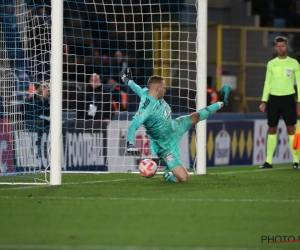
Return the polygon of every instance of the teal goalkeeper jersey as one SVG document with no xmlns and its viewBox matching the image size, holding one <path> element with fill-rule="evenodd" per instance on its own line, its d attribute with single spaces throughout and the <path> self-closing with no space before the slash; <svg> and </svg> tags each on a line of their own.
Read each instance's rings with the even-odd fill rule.
<svg viewBox="0 0 300 250">
<path fill-rule="evenodd" d="M 146 132 L 150 139 L 150 146 L 152 154 L 156 155 L 160 148 L 164 149 L 168 149 L 170 142 L 172 139 L 172 135 L 175 129 L 174 124 L 172 117 L 172 113 L 171 109 L 164 99 L 160 99 L 158 100 L 148 95 L 148 89 L 146 88 L 143 89 L 130 80 L 129 85 L 134 92 L 139 95 L 141 99 L 140 103 L 139 108 L 132 120 L 132 121 L 128 129 L 127 141 L 131 142 L 135 142 L 135 133 L 142 124 L 146 130 Z"/>
</svg>

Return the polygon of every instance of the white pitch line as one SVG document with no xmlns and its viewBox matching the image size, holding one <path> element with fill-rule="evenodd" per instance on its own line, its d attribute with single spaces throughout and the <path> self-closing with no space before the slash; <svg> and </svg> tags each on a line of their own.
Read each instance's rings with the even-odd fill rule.
<svg viewBox="0 0 300 250">
<path fill-rule="evenodd" d="M 217 175 L 236 174 L 241 173 L 260 172 L 268 171 L 281 170 L 288 169 L 287 167 L 284 167 L 280 168 L 264 169 L 246 170 L 237 171 L 225 172 L 220 172 L 208 173 L 208 175 Z M 66 183 L 62 183 L 62 185 L 73 185 L 88 184 L 92 184 L 108 182 L 114 182 L 125 181 L 135 179 L 139 179 L 137 178 L 127 178 L 129 179 L 125 179 L 107 180 L 98 181 L 82 182 Z M 47 187 L 52 186 L 50 185 L 43 185 L 39 186 L 31 186 L 25 187 L 7 188 L 0 189 L 0 191 L 10 190 L 14 190 L 38 188 Z M 18 185 L 17 183 L 14 185 Z"/>
<path fill-rule="evenodd" d="M 127 179 L 123 179 L 107 180 L 92 181 L 86 182 L 76 182 L 66 183 L 62 183 L 63 186 L 68 185 L 72 185 L 89 184 L 105 183 L 108 182 L 117 182 L 126 181 L 134 179 L 139 179 L 137 178 L 125 178 Z M 36 188 L 49 187 L 53 187 L 50 185 L 46 185 L 42 186 L 33 186 L 23 187 L 7 188 L 0 188 L 0 191 L 11 190 L 27 189 Z"/>
<path fill-rule="evenodd" d="M 23 199 L 31 200 L 29 199 L 48 200 L 95 200 L 95 201 L 99 200 L 122 201 L 141 201 L 139 202 L 148 201 L 156 201 L 179 202 L 244 202 L 242 203 L 248 202 L 253 203 L 251 202 L 266 203 L 300 203 L 300 200 L 277 200 L 243 199 L 227 199 L 195 198 L 190 198 L 192 199 L 186 198 L 145 198 L 123 197 L 68 197 L 60 196 L 62 197 L 56 196 L 58 197 L 50 196 L 34 196 L 30 197 L 8 196 L 0 196 L 0 199 Z"/>
<path fill-rule="evenodd" d="M 111 182 L 115 182 L 126 181 L 134 179 L 140 179 L 138 178 L 125 178 L 127 179 L 122 179 L 106 180 L 93 181 L 83 182 L 79 182 L 71 183 L 73 182 L 67 183 L 62 183 L 62 185 L 71 185 L 86 184 L 93 184 L 100 183 Z"/>
<path fill-rule="evenodd" d="M 17 190 L 22 189 L 20 190 L 27 189 L 37 188 L 50 187 L 47 185 L 43 185 L 45 186 L 23 186 L 19 187 L 7 188 L 0 188 L 0 191 L 11 190 Z"/>
<path fill-rule="evenodd" d="M 215 174 L 219 175 L 228 174 L 246 173 L 253 172 L 261 172 L 268 171 L 281 170 L 288 169 L 287 167 L 284 167 L 280 168 L 276 168 L 266 169 L 262 169 L 246 170 L 235 171 L 227 172 L 217 172 L 209 173 L 210 175 Z M 297 171 L 296 169 L 295 171 Z"/>
<path fill-rule="evenodd" d="M 15 245 L 17 244 L 12 245 L 6 244 L 8 245 L 0 245 L 0 249 L 7 250 L 260 250 L 257 248 L 228 248 L 206 247 L 160 247 L 156 246 L 152 247 L 130 246 L 95 246 L 79 245 L 74 246 L 68 245 Z M 275 249 L 273 248 L 273 250 L 277 250 Z"/>
</svg>

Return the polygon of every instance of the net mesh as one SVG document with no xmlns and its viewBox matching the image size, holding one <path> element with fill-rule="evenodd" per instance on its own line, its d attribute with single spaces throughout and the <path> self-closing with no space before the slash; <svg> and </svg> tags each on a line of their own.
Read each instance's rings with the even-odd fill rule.
<svg viewBox="0 0 300 250">
<path fill-rule="evenodd" d="M 141 158 L 124 156 L 128 124 L 139 106 L 139 97 L 120 81 L 120 72 L 129 66 L 132 70 L 135 82 L 142 87 L 146 87 L 147 79 L 152 75 L 161 75 L 165 78 L 168 88 L 165 99 L 171 106 L 174 118 L 195 110 L 196 84 L 196 11 L 195 1 L 126 1 L 70 0 L 64 2 L 63 59 L 63 118 L 62 131 L 63 135 L 62 150 L 63 171 L 135 171 Z M 36 172 L 44 169 L 51 164 L 49 155 L 51 146 L 49 141 L 50 119 L 50 84 L 56 84 L 50 81 L 51 33 L 51 2 L 46 0 L 3 0 L 1 6 L 0 22 L 1 26 L 0 40 L 1 52 L 0 66 L 1 80 L 1 144 L 2 154 L 1 173 Z M 180 146 L 183 164 L 188 168 L 192 165 L 195 154 L 195 147 L 189 147 L 195 131 L 191 131 L 183 137 Z M 151 155 L 148 137 L 141 127 L 136 134 L 136 144 L 141 150 L 144 158 L 152 158 L 163 166 L 156 157 Z"/>
</svg>

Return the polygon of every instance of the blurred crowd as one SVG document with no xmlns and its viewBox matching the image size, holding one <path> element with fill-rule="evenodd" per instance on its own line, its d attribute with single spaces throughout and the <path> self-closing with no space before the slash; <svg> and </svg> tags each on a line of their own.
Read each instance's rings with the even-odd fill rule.
<svg viewBox="0 0 300 250">
<path fill-rule="evenodd" d="M 261 26 L 266 27 L 266 26 L 270 27 L 275 26 L 275 27 L 300 28 L 300 0 L 245 0 L 252 2 L 252 14 L 256 14 L 260 15 L 261 22 Z"/>
<path fill-rule="evenodd" d="M 263 27 L 291 28 L 300 28 L 300 0 L 246 0 L 252 2 L 252 14 L 256 14 L 260 16 L 260 25 Z M 274 34 L 270 36 L 270 43 L 272 43 L 275 36 L 280 35 L 288 36 L 290 48 L 289 51 L 292 52 L 292 56 L 300 62 L 300 33 L 296 32 L 286 33 L 274 32 Z"/>
<path fill-rule="evenodd" d="M 64 37 L 63 56 L 64 60 L 63 77 L 64 81 L 73 81 L 82 84 L 87 83 L 89 75 L 96 73 L 100 75 L 104 84 L 109 82 L 110 78 L 118 76 L 121 68 L 128 66 L 132 68 L 134 74 L 138 79 L 144 76 L 143 68 L 144 62 L 143 53 L 139 53 L 136 45 L 129 42 L 125 39 L 126 33 L 118 27 L 118 29 L 105 20 L 107 18 L 100 16 L 104 13 L 89 13 L 88 10 L 80 12 L 76 11 L 66 10 L 64 14 Z M 28 55 L 30 58 L 30 64 L 31 72 L 36 82 L 48 80 L 50 76 L 50 58 L 49 54 L 50 48 L 51 21 L 50 17 L 51 13 L 51 8 L 45 6 L 29 9 L 28 12 Z"/>
<path fill-rule="evenodd" d="M 120 72 L 129 66 L 131 68 L 138 84 L 144 84 L 145 75 L 144 70 L 144 59 L 140 57 L 138 52 L 132 49 L 136 47 L 127 43 L 121 33 L 113 29 L 101 16 L 101 14 L 92 14 L 86 11 L 79 12 L 65 11 L 64 16 L 64 44 L 62 49 L 63 57 L 63 72 L 65 107 L 70 110 L 76 110 L 78 119 L 111 119 L 112 115 L 108 117 L 107 112 L 115 114 L 121 111 L 127 111 L 128 92 L 128 88 L 120 82 Z M 48 83 L 50 79 L 50 68 L 51 14 L 51 8 L 44 6 L 28 9 L 27 46 L 27 55 L 31 78 L 31 82 L 29 88 L 29 94 L 27 102 L 31 103 L 40 87 Z M 90 112 L 90 105 L 97 109 L 92 116 Z"/>
<path fill-rule="evenodd" d="M 136 0 L 131 0 L 132 8 L 118 4 L 114 5 L 110 4 L 105 5 L 100 3 L 86 4 L 78 0 L 64 2 L 64 37 L 62 50 L 63 56 L 63 109 L 76 112 L 77 119 L 99 119 L 109 121 L 116 114 L 123 111 L 135 111 L 139 102 L 138 97 L 131 92 L 129 88 L 120 82 L 120 72 L 127 67 L 131 68 L 137 84 L 145 86 L 148 76 L 153 72 L 146 72 L 146 65 L 147 41 L 144 23 L 146 19 L 159 21 L 162 16 L 157 14 L 163 12 L 180 12 L 180 3 L 185 1 L 172 1 L 168 0 L 152 1 L 151 7 Z M 45 4 L 47 0 L 41 0 L 39 5 L 37 0 L 32 1 L 27 0 L 27 25 L 23 35 L 25 44 L 25 57 L 28 62 L 28 74 L 30 78 L 30 82 L 26 104 L 21 107 L 22 112 L 27 112 L 26 119 L 48 116 L 50 93 L 49 83 L 50 79 L 51 24 L 51 3 Z M 173 107 L 175 112 L 185 112 L 195 108 L 194 99 L 195 91 L 175 88 L 167 92 L 166 99 Z M 209 87 L 208 99 L 211 104 L 216 98 L 216 92 Z M 38 105 L 45 107 L 34 112 L 31 108 Z M 44 96 L 44 88 L 49 89 L 48 95 Z M 123 15 L 128 12 L 136 15 Z M 180 96 L 190 96 L 187 98 L 180 98 Z"/>
</svg>

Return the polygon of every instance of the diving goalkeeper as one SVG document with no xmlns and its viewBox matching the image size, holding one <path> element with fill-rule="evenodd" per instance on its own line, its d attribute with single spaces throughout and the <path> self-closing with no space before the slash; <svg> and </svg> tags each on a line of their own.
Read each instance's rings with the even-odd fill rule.
<svg viewBox="0 0 300 250">
<path fill-rule="evenodd" d="M 147 84 L 147 88 L 142 89 L 141 87 L 135 84 L 132 78 L 131 70 L 127 68 L 126 72 L 121 72 L 121 80 L 130 87 L 141 99 L 138 111 L 133 118 L 128 130 L 127 139 L 127 154 L 134 156 L 141 156 L 139 149 L 135 147 L 135 133 L 142 124 L 146 128 L 146 133 L 150 139 L 150 145 L 151 153 L 158 156 L 167 166 L 166 170 L 163 175 L 165 180 L 173 182 L 184 182 L 188 181 L 189 177 L 187 170 L 183 165 L 180 159 L 180 152 L 179 143 L 184 133 L 190 129 L 192 125 L 196 124 L 200 121 L 207 119 L 214 112 L 227 105 L 228 97 L 231 91 L 230 86 L 226 84 L 222 87 L 220 100 L 218 102 L 197 111 L 189 115 L 179 117 L 176 119 L 172 119 L 172 110 L 163 98 L 166 91 L 166 84 L 162 76 L 154 76 L 150 77 Z"/>
</svg>

